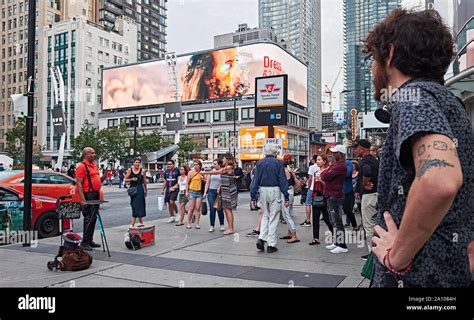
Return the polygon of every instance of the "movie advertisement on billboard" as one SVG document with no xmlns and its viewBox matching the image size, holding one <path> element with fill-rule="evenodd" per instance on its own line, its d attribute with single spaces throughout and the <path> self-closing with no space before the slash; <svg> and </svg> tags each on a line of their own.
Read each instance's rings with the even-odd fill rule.
<svg viewBox="0 0 474 320">
<path fill-rule="evenodd" d="M 302 63 L 276 44 L 266 43 L 259 43 L 225 49 L 205 51 L 189 55 L 179 56 L 177 60 L 179 88 L 181 95 L 181 102 L 203 101 L 251 95 L 255 94 L 255 78 L 288 74 L 288 99 L 293 102 L 304 107 L 307 107 L 307 67 Z M 161 60 L 103 69 L 103 110 L 159 105 L 174 102 L 175 98 L 170 95 L 167 62 Z"/>
</svg>

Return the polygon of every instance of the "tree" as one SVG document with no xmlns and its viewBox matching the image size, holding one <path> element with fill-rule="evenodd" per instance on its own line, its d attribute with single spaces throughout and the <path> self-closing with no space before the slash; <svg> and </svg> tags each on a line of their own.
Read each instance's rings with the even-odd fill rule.
<svg viewBox="0 0 474 320">
<path fill-rule="evenodd" d="M 162 134 L 157 130 L 153 130 L 153 132 L 149 134 L 140 135 L 137 139 L 137 151 L 141 154 L 157 151 L 166 147 L 172 144 L 168 141 L 163 139 Z"/>
<path fill-rule="evenodd" d="M 6 151 L 8 155 L 14 159 L 14 165 L 24 164 L 25 149 L 26 135 L 26 119 L 22 117 L 17 119 L 16 117 L 14 127 L 10 129 L 5 133 L 6 139 Z M 38 145 L 33 147 L 33 162 L 39 163 L 42 156 L 41 147 L 42 146 Z"/>
<path fill-rule="evenodd" d="M 8 130 L 5 135 L 6 137 L 6 148 L 5 150 L 10 157 L 16 159 L 24 157 L 24 148 L 26 137 L 26 123 L 25 118 L 17 118 L 14 127 Z"/>
<path fill-rule="evenodd" d="M 79 162 L 82 161 L 82 152 L 85 147 L 90 147 L 94 149 L 96 153 L 98 159 L 100 159 L 103 153 L 103 147 L 101 142 L 98 138 L 98 133 L 96 128 L 87 125 L 83 125 L 83 126 L 79 135 L 71 141 L 72 155 L 75 161 Z"/>
<path fill-rule="evenodd" d="M 98 140 L 100 141 L 103 148 L 103 153 L 101 159 L 106 160 L 112 162 L 120 161 L 123 157 L 129 153 L 131 142 L 133 138 L 125 125 L 122 124 L 117 128 L 104 129 L 98 132 Z"/>
<path fill-rule="evenodd" d="M 180 141 L 178 144 L 179 147 L 178 158 L 180 164 L 186 164 L 187 160 L 191 159 L 192 154 L 200 153 L 202 151 L 199 147 L 189 135 L 185 134 L 180 136 Z"/>
</svg>

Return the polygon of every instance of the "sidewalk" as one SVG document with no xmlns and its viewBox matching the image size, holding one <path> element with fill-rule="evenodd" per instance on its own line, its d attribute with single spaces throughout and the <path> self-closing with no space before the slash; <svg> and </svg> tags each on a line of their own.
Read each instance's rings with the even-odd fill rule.
<svg viewBox="0 0 474 320">
<path fill-rule="evenodd" d="M 200 230 L 177 227 L 173 224 L 167 224 L 165 219 L 146 222 L 156 226 L 156 245 L 136 251 L 128 250 L 124 244 L 124 234 L 129 226 L 123 226 L 105 229 L 111 253 L 111 259 L 100 249 L 93 252 L 94 261 L 90 269 L 78 272 L 51 272 L 46 269 L 47 262 L 53 259 L 58 250 L 59 238 L 42 239 L 36 248 L 24 248 L 20 245 L 0 246 L 0 287 L 294 287 L 367 287 L 368 283 L 360 274 L 364 262 L 359 257 L 366 253 L 366 248 L 358 248 L 356 244 L 348 244 L 349 253 L 334 255 L 325 249 L 324 239 L 325 225 L 321 226 L 321 241 L 324 243 L 319 246 L 309 246 L 312 236 L 312 228 L 298 227 L 298 236 L 302 242 L 288 245 L 284 240 L 280 240 L 277 245 L 279 252 L 271 254 L 257 252 L 255 245 L 257 239 L 245 237 L 247 233 L 253 229 L 257 220 L 257 211 L 250 211 L 242 205 L 235 213 L 236 234 L 232 236 L 224 236 L 218 231 L 208 233 L 209 220 L 208 216 L 202 217 Z M 295 206 L 296 223 L 304 221 L 304 206 Z M 287 232 L 286 225 L 279 224 L 278 235 L 282 236 Z M 96 230 L 95 239 L 100 244 L 100 234 Z"/>
</svg>

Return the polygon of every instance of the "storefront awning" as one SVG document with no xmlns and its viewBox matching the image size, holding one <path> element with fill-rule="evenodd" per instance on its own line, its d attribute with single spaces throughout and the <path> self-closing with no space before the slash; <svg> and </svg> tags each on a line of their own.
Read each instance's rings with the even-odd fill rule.
<svg viewBox="0 0 474 320">
<path fill-rule="evenodd" d="M 158 161 L 162 158 L 171 153 L 172 153 L 176 152 L 179 148 L 179 146 L 177 145 L 172 145 L 170 146 L 158 151 L 149 153 L 146 154 L 146 158 L 148 163 L 154 163 Z"/>
</svg>

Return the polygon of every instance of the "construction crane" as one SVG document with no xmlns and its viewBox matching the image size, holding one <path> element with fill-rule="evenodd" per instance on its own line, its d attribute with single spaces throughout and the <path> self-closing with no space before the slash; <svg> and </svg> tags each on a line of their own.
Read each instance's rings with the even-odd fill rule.
<svg viewBox="0 0 474 320">
<path fill-rule="evenodd" d="M 327 84 L 325 87 L 325 92 L 324 92 L 329 98 L 329 112 L 331 112 L 333 111 L 332 104 L 333 96 L 332 94 L 335 86 L 340 76 L 343 69 L 343 67 L 341 67 L 333 84 L 332 85 L 330 89 Z"/>
</svg>

